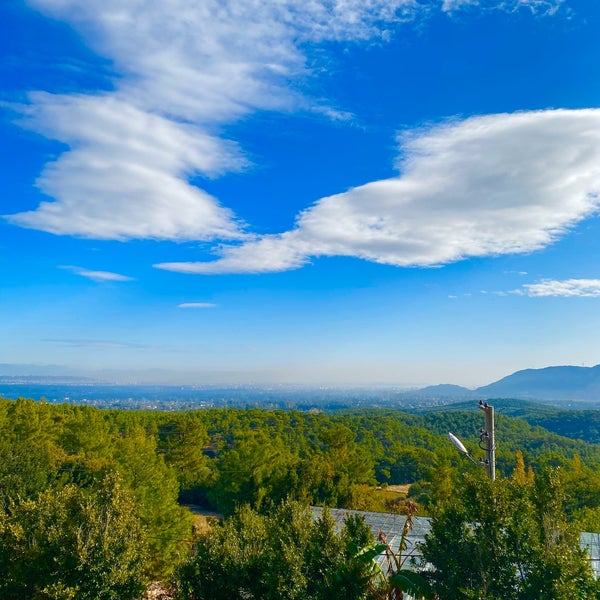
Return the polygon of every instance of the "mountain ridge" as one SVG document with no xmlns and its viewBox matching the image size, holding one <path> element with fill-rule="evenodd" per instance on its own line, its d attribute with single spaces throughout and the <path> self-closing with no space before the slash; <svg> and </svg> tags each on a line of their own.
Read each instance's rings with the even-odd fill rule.
<svg viewBox="0 0 600 600">
<path fill-rule="evenodd" d="M 505 398 L 551 402 L 591 402 L 600 401 L 600 365 L 589 367 L 563 365 L 559 366 L 550 366 L 536 369 L 532 368 L 519 370 L 496 381 L 473 389 L 451 384 L 441 384 L 428 386 L 403 393 L 406 398 L 428 398 L 434 400 L 448 400 L 457 401 L 475 399 Z"/>
<path fill-rule="evenodd" d="M 576 401 L 581 400 L 587 401 L 600 399 L 600 365 L 586 367 L 566 365 L 562 366 L 551 366 L 538 369 L 525 369 L 517 371 L 497 381 L 473 390 L 476 394 L 488 397 L 517 397 L 525 399 L 564 400 Z"/>
</svg>

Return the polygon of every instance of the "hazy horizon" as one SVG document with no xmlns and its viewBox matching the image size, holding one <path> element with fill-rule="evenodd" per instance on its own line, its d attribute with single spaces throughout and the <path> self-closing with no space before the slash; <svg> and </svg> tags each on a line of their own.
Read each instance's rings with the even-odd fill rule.
<svg viewBox="0 0 600 600">
<path fill-rule="evenodd" d="M 350 388 L 393 388 L 407 391 L 436 385 L 455 385 L 472 390 L 495 382 L 513 373 L 514 371 L 504 373 L 497 377 L 474 385 L 467 385 L 460 382 L 439 380 L 407 381 L 364 380 L 318 379 L 304 378 L 295 380 L 290 378 L 279 379 L 272 374 L 264 373 L 258 374 L 245 372 L 204 372 L 200 370 L 193 372 L 172 371 L 160 369 L 149 369 L 132 372 L 118 369 L 92 370 L 80 370 L 58 365 L 23 365 L 0 363 L 0 377 L 34 377 L 89 379 L 90 383 L 132 385 L 199 386 L 218 386 L 223 387 L 248 386 L 315 387 Z M 583 366 L 581 365 L 545 365 L 547 366 Z"/>
</svg>

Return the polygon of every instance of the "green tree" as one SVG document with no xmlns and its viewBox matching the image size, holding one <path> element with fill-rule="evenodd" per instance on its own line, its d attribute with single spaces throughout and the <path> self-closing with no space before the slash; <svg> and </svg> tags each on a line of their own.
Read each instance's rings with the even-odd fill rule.
<svg viewBox="0 0 600 600">
<path fill-rule="evenodd" d="M 64 405 L 53 407 L 62 419 L 62 428 L 57 433 L 57 442 L 65 453 L 65 457 L 61 469 L 65 474 L 70 476 L 71 481 L 82 487 L 93 485 L 95 481 L 113 466 L 112 456 L 115 444 L 116 432 L 110 430 L 109 424 L 103 411 L 92 407 L 72 406 Z"/>
<path fill-rule="evenodd" d="M 334 423 L 332 426 L 322 431 L 318 437 L 322 445 L 323 456 L 322 458 L 329 467 L 333 476 L 330 482 L 331 488 L 331 496 L 320 499 L 330 505 L 351 507 L 356 484 L 371 484 L 375 483 L 374 461 L 372 456 L 361 447 L 356 441 L 356 434 L 346 424 Z"/>
<path fill-rule="evenodd" d="M 166 465 L 162 455 L 157 453 L 155 437 L 148 434 L 144 428 L 136 425 L 122 435 L 116 444 L 115 452 L 116 466 L 139 506 L 140 519 L 148 534 L 149 544 L 149 555 L 146 567 L 147 575 L 158 578 L 168 576 L 184 556 L 191 536 L 193 521 L 190 511 L 178 504 L 179 486 L 175 472 Z"/>
<path fill-rule="evenodd" d="M 281 504 L 268 515 L 262 515 L 247 506 L 240 508 L 229 518 L 199 539 L 193 557 L 178 570 L 178 595 L 182 600 L 231 600 L 244 598 L 250 600 L 327 600 L 331 599 L 358 600 L 366 597 L 368 580 L 367 570 L 362 563 L 354 558 L 350 550 L 351 543 L 365 543 L 369 537 L 365 529 L 354 521 L 338 535 L 331 517 L 326 513 L 321 519 L 313 520 L 311 512 L 297 503 L 288 501 Z"/>
<path fill-rule="evenodd" d="M 146 556 L 146 544 L 144 532 L 137 516 L 137 508 L 129 492 L 125 489 L 119 475 L 107 475 L 97 493 L 88 497 L 73 484 L 58 490 L 47 489 L 32 500 L 12 501 L 7 510 L 0 513 L 0 597 L 9 600 L 36 600 L 44 598 L 59 600 L 124 600 L 138 598 L 144 589 L 142 571 Z"/>
<path fill-rule="evenodd" d="M 251 430 L 237 433 L 234 437 L 231 446 L 222 452 L 219 459 L 219 475 L 208 497 L 226 515 L 232 514 L 236 507 L 246 504 L 258 509 L 266 503 L 278 503 L 294 492 L 293 487 L 293 477 L 298 459 L 293 454 L 281 438 L 273 438 L 263 431 Z"/>
<path fill-rule="evenodd" d="M 515 479 L 505 479 L 492 482 L 483 476 L 466 475 L 461 485 L 455 488 L 455 495 L 438 505 L 432 523 L 432 528 L 422 548 L 423 558 L 434 566 L 430 579 L 442 600 L 498 600 L 524 600 L 534 598 L 540 600 L 595 599 L 598 589 L 587 560 L 578 543 L 578 533 L 567 523 L 559 471 L 550 469 L 532 481 L 520 482 Z"/>
<path fill-rule="evenodd" d="M 64 457 L 64 452 L 55 442 L 55 435 L 58 428 L 57 420 L 53 419 L 52 407 L 43 402 L 37 403 L 31 400 L 19 399 L 15 402 L 3 401 L 0 416 L 0 504 L 5 506 L 13 499 L 35 495 L 50 486 L 58 485 L 62 475 L 60 468 Z"/>
<path fill-rule="evenodd" d="M 180 496 L 183 501 L 193 502 L 198 501 L 205 501 L 204 490 L 213 484 L 214 475 L 210 460 L 203 452 L 203 448 L 209 444 L 210 440 L 206 428 L 195 413 L 182 413 L 169 422 L 158 427 L 158 451 L 164 454 L 166 464 L 175 470 L 180 486 Z"/>
</svg>

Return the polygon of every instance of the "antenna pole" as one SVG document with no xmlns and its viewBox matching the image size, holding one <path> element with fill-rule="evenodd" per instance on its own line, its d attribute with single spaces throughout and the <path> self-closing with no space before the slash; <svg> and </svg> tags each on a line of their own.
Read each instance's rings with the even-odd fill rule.
<svg viewBox="0 0 600 600">
<path fill-rule="evenodd" d="M 485 446 L 486 455 L 485 464 L 486 470 L 490 479 L 493 481 L 495 480 L 495 449 L 496 451 L 495 436 L 494 408 L 486 402 L 480 402 L 479 407 L 481 409 L 485 412 L 485 431 L 481 434 L 481 439 Z"/>
</svg>

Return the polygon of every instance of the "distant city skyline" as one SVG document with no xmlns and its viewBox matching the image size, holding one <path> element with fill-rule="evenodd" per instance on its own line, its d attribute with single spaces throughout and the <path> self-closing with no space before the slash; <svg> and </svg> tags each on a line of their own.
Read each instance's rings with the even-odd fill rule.
<svg viewBox="0 0 600 600">
<path fill-rule="evenodd" d="M 600 36 L 600 4 L 591 0 L 441 0 L 418 4 L 410 0 L 283 1 L 223 0 L 122 3 L 115 0 L 11 0 L 0 5 L 1 217 L 0 222 L 0 363 L 42 369 L 50 365 L 72 372 L 171 373 L 209 383 L 359 383 L 484 385 L 520 369 L 600 363 L 600 219 Z"/>
</svg>

